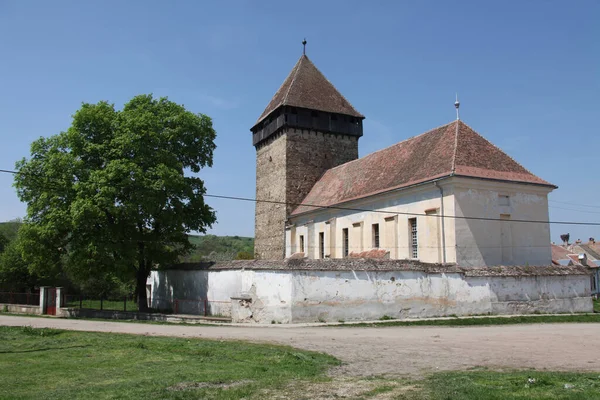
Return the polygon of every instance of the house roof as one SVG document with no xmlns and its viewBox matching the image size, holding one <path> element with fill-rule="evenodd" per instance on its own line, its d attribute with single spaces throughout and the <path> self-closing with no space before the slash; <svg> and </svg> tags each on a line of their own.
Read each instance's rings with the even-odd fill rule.
<svg viewBox="0 0 600 400">
<path fill-rule="evenodd" d="M 564 260 L 571 259 L 567 256 L 573 252 L 570 251 L 562 246 L 554 244 L 551 245 L 552 257 L 552 261 L 558 263 L 559 260 Z"/>
<path fill-rule="evenodd" d="M 278 108 L 284 105 L 352 116 L 362 118 L 364 118 L 344 97 L 334 86 L 316 67 L 306 55 L 302 55 L 290 73 L 256 122 L 257 124 L 272 112 Z"/>
<path fill-rule="evenodd" d="M 301 205 L 293 211 L 292 216 L 325 206 L 330 206 L 413 185 L 444 177 L 459 176 L 541 185 L 556 188 L 552 184 L 534 175 L 501 150 L 460 120 L 452 122 L 368 155 L 333 168 L 326 171 L 313 187 L 302 203 L 321 207 Z"/>
<path fill-rule="evenodd" d="M 580 247 L 587 253 L 597 260 L 600 260 L 600 243 L 591 243 L 591 242 L 587 244 L 581 244 Z"/>
</svg>

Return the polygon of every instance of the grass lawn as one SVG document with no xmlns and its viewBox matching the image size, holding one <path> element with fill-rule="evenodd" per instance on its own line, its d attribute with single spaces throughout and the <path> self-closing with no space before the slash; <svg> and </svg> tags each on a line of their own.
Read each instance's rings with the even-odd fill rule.
<svg viewBox="0 0 600 400">
<path fill-rule="evenodd" d="M 372 323 L 342 324 L 338 325 L 331 325 L 338 327 L 342 326 L 349 327 L 375 327 L 398 326 L 465 326 L 488 325 L 501 325 L 531 323 L 600 323 L 600 314 L 569 314 L 565 315 L 556 315 L 548 316 L 542 315 L 538 316 L 534 315 L 528 315 L 512 317 L 499 317 L 456 318 L 429 320 L 395 321 Z"/>
<path fill-rule="evenodd" d="M 291 380 L 319 380 L 329 367 L 340 364 L 337 360 L 327 355 L 297 350 L 289 347 L 191 339 L 152 337 L 98 333 L 76 332 L 25 327 L 0 327 L 0 385 L 2 398 L 87 399 L 108 398 L 131 399 L 186 399 L 190 398 L 231 399 L 258 397 L 259 390 L 277 390 Z"/>
<path fill-rule="evenodd" d="M 312 399 L 338 398 L 369 399 L 381 398 L 422 400 L 537 399 L 600 399 L 600 373 L 565 373 L 538 371 L 499 372 L 484 370 L 434 373 L 422 379 L 379 377 L 358 377 L 336 376 L 328 379 L 324 374 L 328 368 L 340 364 L 331 356 L 281 346 L 261 345 L 238 342 L 63 331 L 25 327 L 0 327 L 0 397 L 15 399 L 102 399 L 107 398 L 130 399 L 267 399 L 271 398 Z"/>
<path fill-rule="evenodd" d="M 423 392 L 430 395 L 424 398 L 439 399 L 446 399 L 477 400 L 481 399 L 492 400 L 519 399 L 579 399 L 583 400 L 600 399 L 600 373 L 567 373 L 531 371 L 527 372 L 507 372 L 469 371 L 465 372 L 439 373 L 435 374 L 425 380 Z"/>
<path fill-rule="evenodd" d="M 589 400 L 600 399 L 600 373 L 575 373 L 535 371 L 501 372 L 482 370 L 436 373 L 422 379 L 378 377 L 335 377 L 330 381 L 311 383 L 306 381 L 293 382 L 282 390 L 276 391 L 266 391 L 264 398 L 285 398 L 303 400 L 344 398 L 359 399 L 453 400 L 542 400 L 550 399 L 573 400 Z"/>
</svg>

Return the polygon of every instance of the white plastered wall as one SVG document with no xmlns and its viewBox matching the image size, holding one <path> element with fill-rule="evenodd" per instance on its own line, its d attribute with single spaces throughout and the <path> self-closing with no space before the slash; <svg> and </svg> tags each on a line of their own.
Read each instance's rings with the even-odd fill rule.
<svg viewBox="0 0 600 400">
<path fill-rule="evenodd" d="M 515 220 L 536 221 L 548 221 L 548 194 L 552 188 L 539 186 L 469 179 L 457 179 L 454 188 L 456 204 L 455 208 L 457 217 L 482 217 L 490 220 L 457 219 L 455 223 L 456 229 L 456 243 L 457 263 L 462 266 L 529 265 L 551 265 L 551 246 L 549 225 L 545 223 L 527 222 L 515 222 Z M 499 196 L 508 196 L 508 205 L 501 200 Z"/>
<path fill-rule="evenodd" d="M 379 224 L 380 247 L 390 251 L 390 258 L 401 259 L 411 259 L 409 219 L 417 217 L 418 259 L 423 262 L 438 263 L 444 262 L 451 263 L 455 262 L 454 220 L 447 218 L 441 221 L 441 195 L 439 187 L 444 189 L 444 215 L 454 215 L 454 201 L 452 187 L 448 182 L 440 181 L 437 186 L 431 183 L 408 189 L 382 194 L 339 206 L 355 209 L 377 210 L 377 212 L 336 209 L 325 209 L 289 218 L 286 233 L 286 257 L 301 250 L 297 246 L 301 234 L 305 239 L 305 255 L 309 258 L 320 258 L 319 249 L 319 233 L 323 232 L 325 236 L 325 258 L 343 258 L 343 230 L 348 229 L 349 236 L 348 240 L 349 252 L 359 252 L 373 249 L 373 224 Z M 442 239 L 442 229 L 446 234 Z M 432 214 L 425 217 L 425 213 Z"/>
<path fill-rule="evenodd" d="M 227 299 L 238 296 L 251 298 L 246 315 L 240 322 L 267 323 L 368 320 L 374 320 L 386 316 L 396 318 L 417 318 L 456 315 L 507 314 L 545 312 L 554 313 L 591 312 L 593 307 L 590 286 L 590 277 L 586 275 L 521 276 L 487 276 L 477 277 L 465 276 L 459 273 L 431 274 L 420 271 L 361 271 L 357 270 L 331 271 L 301 270 L 237 270 L 200 271 L 156 271 L 152 273 L 152 307 L 172 308 L 174 300 L 186 295 L 188 299 L 202 299 L 206 294 L 202 291 L 208 288 L 208 300 Z M 224 315 L 236 308 L 224 306 L 210 311 Z M 197 287 L 197 294 L 191 291 Z M 179 313 L 186 313 L 184 308 Z M 195 313 L 190 308 L 188 313 Z"/>
</svg>

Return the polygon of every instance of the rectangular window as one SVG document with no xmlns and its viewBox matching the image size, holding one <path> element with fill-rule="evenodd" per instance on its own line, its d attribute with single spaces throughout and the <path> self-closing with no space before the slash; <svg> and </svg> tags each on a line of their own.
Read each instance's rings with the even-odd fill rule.
<svg viewBox="0 0 600 400">
<path fill-rule="evenodd" d="M 417 219 L 415 218 L 410 218 L 409 220 L 410 234 L 410 244 L 411 258 L 416 259 L 418 259 L 418 246 L 417 223 Z"/>
<path fill-rule="evenodd" d="M 325 257 L 325 239 L 324 232 L 320 232 L 319 235 L 319 255 L 321 259 L 324 259 Z"/>
<path fill-rule="evenodd" d="M 342 242 L 343 257 L 347 257 L 348 255 L 349 239 L 348 228 L 344 228 L 342 231 L 342 237 L 343 235 Z"/>
<path fill-rule="evenodd" d="M 373 224 L 372 227 L 372 239 L 373 237 L 372 244 L 373 248 L 379 248 L 380 246 L 379 226 L 379 224 Z"/>
<path fill-rule="evenodd" d="M 304 241 L 304 235 L 300 235 L 299 238 L 300 248 L 300 252 L 304 253 L 305 252 Z"/>
</svg>

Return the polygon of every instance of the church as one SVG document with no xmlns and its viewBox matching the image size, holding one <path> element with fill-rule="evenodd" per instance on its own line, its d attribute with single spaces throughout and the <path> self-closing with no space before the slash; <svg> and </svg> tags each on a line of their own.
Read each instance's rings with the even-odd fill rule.
<svg viewBox="0 0 600 400">
<path fill-rule="evenodd" d="M 333 259 L 352 257 L 375 257 L 465 266 L 551 265 L 551 255 L 548 206 L 548 194 L 557 187 L 533 174 L 458 118 L 458 99 L 456 104 L 457 120 L 415 136 L 402 134 L 408 139 L 358 159 L 358 143 L 363 134 L 364 118 L 319 70 L 304 53 L 251 129 L 256 156 L 255 258 L 261 260 L 281 260 L 286 258 Z"/>
<path fill-rule="evenodd" d="M 251 129 L 256 158 L 255 259 L 181 264 L 159 267 L 148 280 L 152 308 L 183 314 L 220 315 L 233 321 L 262 324 L 416 318 L 464 315 L 592 312 L 590 269 L 580 265 L 553 265 L 548 218 L 548 194 L 557 187 L 536 176 L 459 119 L 457 100 L 457 119 L 416 136 L 407 133 L 399 143 L 359 158 L 358 143 L 363 134 L 363 115 L 330 83 L 307 56 L 303 54 Z"/>
</svg>

